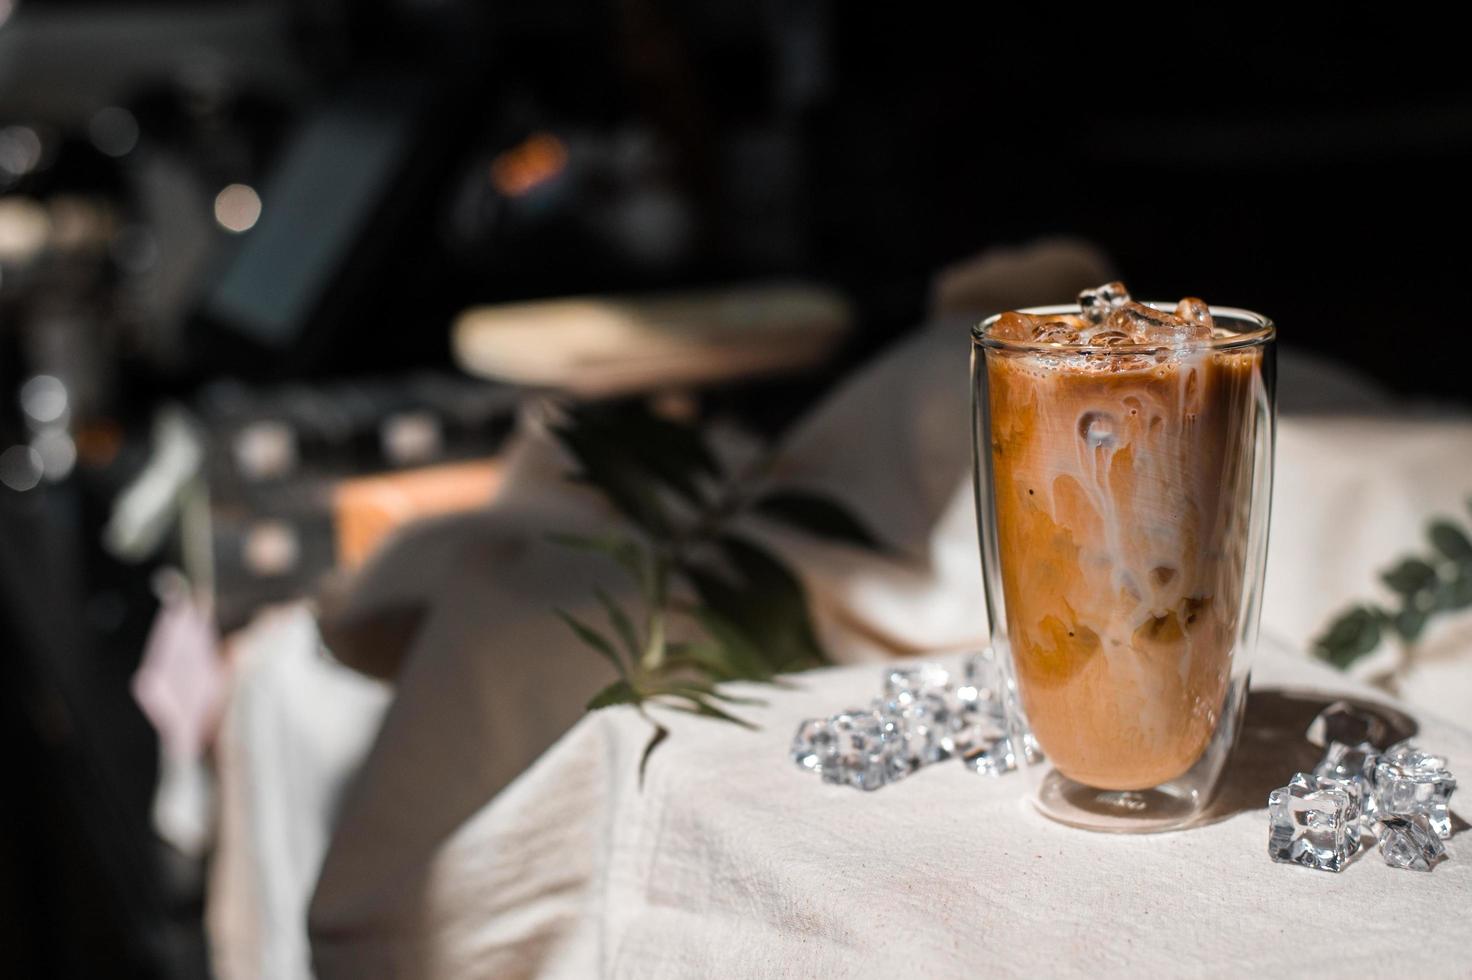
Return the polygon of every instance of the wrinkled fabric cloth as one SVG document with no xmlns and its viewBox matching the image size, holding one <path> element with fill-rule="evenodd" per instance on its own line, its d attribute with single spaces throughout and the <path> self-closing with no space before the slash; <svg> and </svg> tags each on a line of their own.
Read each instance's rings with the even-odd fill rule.
<svg viewBox="0 0 1472 980">
<path fill-rule="evenodd" d="M 797 676 L 795 690 L 748 689 L 770 703 L 748 715 L 762 727 L 757 733 L 662 711 L 673 733 L 652 758 L 641 791 L 636 766 L 650 727 L 630 709 L 604 710 L 578 724 L 528 771 L 448 838 L 426 870 L 416 941 L 365 936 L 350 949 L 317 950 L 324 974 L 346 977 L 376 967 L 394 975 L 441 977 L 682 977 L 1269 976 L 1315 955 L 1353 956 L 1364 975 L 1456 975 L 1469 968 L 1463 918 L 1472 901 L 1472 846 L 1464 835 L 1448 842 L 1452 858 L 1427 874 L 1391 869 L 1371 847 L 1339 875 L 1269 861 L 1266 794 L 1318 757 L 1302 733 L 1327 698 L 1369 693 L 1329 667 L 1269 650 L 1255 674 L 1242 743 L 1229 768 L 1209 826 L 1149 837 L 1096 834 L 1056 825 L 1022 800 L 1023 776 L 979 777 L 954 761 L 937 764 L 873 793 L 826 785 L 790 762 L 786 751 L 799 720 L 875 696 L 883 670 L 872 665 L 838 668 Z M 1453 771 L 1472 772 L 1472 733 L 1428 717 L 1416 737 L 1448 755 Z"/>
<path fill-rule="evenodd" d="M 312 961 L 320 976 L 836 976 L 1101 971 L 1143 970 L 1233 972 L 1243 964 L 1293 961 L 1309 927 L 1361 930 L 1358 914 L 1389 897 L 1466 908 L 1467 878 L 1449 862 L 1429 877 L 1381 869 L 1373 852 L 1339 877 L 1271 865 L 1266 857 L 1266 793 L 1294 770 L 1246 779 L 1234 815 L 1206 829 L 1144 838 L 1097 837 L 1053 826 L 1022 807 L 1015 788 L 945 764 L 873 795 L 824 786 L 792 768 L 785 746 L 799 717 L 828 713 L 877 694 L 878 670 L 869 664 L 804 675 L 798 691 L 766 691 L 757 734 L 682 715 L 655 757 L 642 795 L 632 775 L 649 728 L 634 712 L 617 709 L 582 717 L 582 703 L 612 676 L 548 611 L 593 611 L 592 590 L 623 585 L 606 563 L 547 544 L 546 532 L 606 528 L 613 516 L 595 496 L 562 480 L 568 462 L 533 423 L 517 437 L 503 495 L 491 509 L 409 528 L 365 571 L 349 600 L 358 610 L 424 602 L 427 613 L 394 681 L 397 693 L 339 808 L 310 909 Z M 841 497 L 892 547 L 888 555 L 864 553 L 760 526 L 746 528 L 783 553 L 804 580 L 824 644 L 841 664 L 977 647 L 986 633 L 971 495 L 967 315 L 943 317 L 852 376 L 790 436 L 777 468 L 781 480 Z M 1336 608 L 1378 594 L 1376 572 L 1413 546 L 1428 515 L 1457 508 L 1472 485 L 1472 423 L 1286 415 L 1281 424 L 1263 633 L 1275 640 L 1261 658 L 1257 686 L 1307 688 L 1296 710 L 1356 683 L 1305 658 L 1310 640 Z M 993 257 L 942 293 L 955 308 L 994 309 L 1057 301 L 1109 277 L 1101 260 L 1077 250 Z M 1460 717 L 1455 699 L 1472 688 L 1472 646 L 1448 629 L 1441 676 L 1406 707 L 1467 766 L 1467 732 L 1435 720 Z M 1383 413 L 1378 396 L 1330 368 L 1285 358 L 1281 377 L 1341 392 L 1336 402 L 1305 407 Z M 335 816 L 305 807 L 296 816 L 325 829 Z M 1263 906 L 1250 929 L 1237 921 L 1251 899 Z M 1425 667 L 1396 664 L 1398 682 Z"/>
<path fill-rule="evenodd" d="M 223 980 L 310 976 L 310 952 L 305 925 L 307 908 L 344 786 L 365 757 L 392 695 L 388 686 L 334 663 L 322 649 L 313 613 L 305 604 L 269 609 L 230 640 L 234 675 L 229 703 L 218 733 L 216 755 L 220 817 L 216 853 L 210 867 L 207 919 L 214 973 Z"/>
</svg>

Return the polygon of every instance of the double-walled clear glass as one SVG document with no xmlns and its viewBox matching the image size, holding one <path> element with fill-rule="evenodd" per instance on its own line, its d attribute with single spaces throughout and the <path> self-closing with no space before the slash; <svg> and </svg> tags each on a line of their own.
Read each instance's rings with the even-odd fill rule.
<svg viewBox="0 0 1472 980">
<path fill-rule="evenodd" d="M 1268 531 L 1274 431 L 1274 327 L 1265 317 L 1244 310 L 1214 307 L 1215 337 L 1188 347 L 1124 346 L 1079 349 L 1003 340 L 988 335 L 995 316 L 974 328 L 972 357 L 976 494 L 992 647 L 1008 675 L 1010 723 L 1017 738 L 1030 728 L 1041 757 L 1019 753 L 1037 809 L 1060 822 L 1101 831 L 1144 832 L 1179 828 L 1201 819 L 1238 734 L 1257 635 Z M 1024 310 L 1039 315 L 1080 312 L 1075 305 Z"/>
</svg>

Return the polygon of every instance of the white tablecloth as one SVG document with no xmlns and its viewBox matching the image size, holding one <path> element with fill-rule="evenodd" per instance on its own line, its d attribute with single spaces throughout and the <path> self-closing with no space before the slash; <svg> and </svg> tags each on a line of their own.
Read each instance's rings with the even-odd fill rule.
<svg viewBox="0 0 1472 980">
<path fill-rule="evenodd" d="M 527 772 L 447 838 L 426 870 L 415 942 L 367 937 L 320 960 L 334 977 L 380 968 L 407 977 L 678 977 L 1273 976 L 1309 971 L 1314 957 L 1356 957 L 1356 962 L 1325 960 L 1325 968 L 1358 976 L 1453 976 L 1472 972 L 1465 917 L 1472 906 L 1472 847 L 1451 841 L 1453 858 L 1428 875 L 1388 868 L 1373 848 L 1339 875 L 1271 863 L 1267 855 L 1266 792 L 1317 756 L 1301 733 L 1328 693 L 1348 689 L 1344 678 L 1327 667 L 1282 654 L 1262 660 L 1239 762 L 1227 775 L 1222 822 L 1184 832 L 1142 837 L 1100 835 L 1052 824 L 1021 801 L 1021 776 L 986 778 L 945 762 L 872 794 L 825 785 L 784 758 L 797 720 L 875 696 L 881 670 L 867 664 L 804 675 L 794 691 L 767 691 L 758 733 L 664 711 L 672 735 L 652 759 L 641 793 L 635 770 L 649 727 L 630 708 L 604 711 L 578 724 Z M 1472 772 L 1472 734 L 1428 717 L 1418 737 L 1450 755 L 1454 769 Z"/>
<path fill-rule="evenodd" d="M 545 531 L 600 527 L 610 518 L 596 498 L 560 480 L 566 464 L 533 424 L 519 437 L 503 497 L 488 511 L 431 523 L 407 533 L 366 574 L 352 597 L 359 610 L 423 601 L 429 611 L 403 662 L 390 708 L 336 721 L 378 735 L 339 806 L 298 806 L 295 818 L 332 835 L 310 910 L 312 960 L 322 976 L 779 976 L 1063 972 L 1234 972 L 1259 964 L 1281 970 L 1341 940 L 1378 952 L 1367 973 L 1393 972 L 1387 915 L 1415 923 L 1418 963 L 1444 975 L 1466 970 L 1453 911 L 1472 906 L 1465 855 L 1424 876 L 1388 870 L 1373 852 L 1339 877 L 1271 864 L 1266 857 L 1265 794 L 1291 775 L 1305 704 L 1267 698 L 1294 719 L 1278 735 L 1283 754 L 1238 787 L 1247 810 L 1208 828 L 1145 838 L 1100 837 L 1052 826 L 1021 807 L 1014 786 L 943 765 L 874 795 L 820 785 L 785 762 L 785 746 L 798 717 L 830 712 L 874 693 L 873 665 L 808 676 L 796 692 L 772 692 L 759 734 L 680 716 L 640 795 L 631 777 L 646 731 L 632 711 L 610 710 L 579 720 L 582 704 L 610 675 L 547 611 L 589 605 L 593 585 L 619 586 L 612 569 L 546 543 Z M 965 317 L 942 319 L 864 370 L 826 401 L 786 444 L 784 478 L 841 495 L 898 549 L 898 559 L 767 534 L 801 571 L 827 646 L 844 663 L 978 645 L 985 630 L 970 494 Z M 1458 509 L 1472 484 L 1472 422 L 1397 418 L 1381 411 L 1379 421 L 1286 414 L 1280 432 L 1264 631 L 1277 640 L 1254 677 L 1259 686 L 1314 688 L 1318 700 L 1355 683 L 1301 654 L 1330 611 L 1376 591 L 1376 571 L 1412 546 L 1429 514 Z M 1380 658 L 1431 742 L 1472 773 L 1472 735 L 1435 718 L 1461 718 L 1472 701 L 1472 645 L 1461 624 L 1440 626 L 1415 664 L 1400 664 L 1390 648 Z M 967 272 L 970 303 L 994 309 L 1056 299 L 1107 276 L 1086 252 L 1009 255 Z M 298 768 L 291 746 L 238 739 L 234 749 L 265 782 L 240 788 L 237 820 L 220 845 L 238 867 L 272 864 L 250 850 L 271 845 L 243 831 L 290 789 L 264 775 Z M 213 929 L 217 948 L 256 945 L 304 976 L 307 934 Z M 1283 375 L 1363 396 L 1355 382 L 1286 357 Z M 211 903 L 260 904 L 237 879 L 217 881 Z M 234 698 L 226 734 L 260 729 L 240 720 L 264 704 Z M 321 854 L 301 856 L 292 874 L 311 878 Z M 236 682 L 243 692 L 273 685 L 248 670 Z M 242 783 L 240 764 L 221 776 Z M 217 966 L 251 959 L 221 954 Z"/>
</svg>

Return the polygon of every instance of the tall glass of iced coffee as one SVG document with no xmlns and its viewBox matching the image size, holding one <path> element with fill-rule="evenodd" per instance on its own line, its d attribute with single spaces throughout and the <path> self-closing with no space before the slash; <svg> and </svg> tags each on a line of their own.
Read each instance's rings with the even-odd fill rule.
<svg viewBox="0 0 1472 980">
<path fill-rule="evenodd" d="M 1009 674 L 1009 716 L 1016 740 L 1029 728 L 1038 752 L 1019 752 L 1038 809 L 1059 821 L 1090 829 L 1129 832 L 1175 829 L 1201 819 L 1237 735 L 1257 632 L 1266 548 L 1274 429 L 1273 325 L 1261 315 L 1186 298 L 1175 304 L 1135 303 L 1118 282 L 1081 293 L 1078 304 L 1002 313 L 977 326 L 973 339 L 977 503 L 987 604 L 993 648 Z"/>
</svg>

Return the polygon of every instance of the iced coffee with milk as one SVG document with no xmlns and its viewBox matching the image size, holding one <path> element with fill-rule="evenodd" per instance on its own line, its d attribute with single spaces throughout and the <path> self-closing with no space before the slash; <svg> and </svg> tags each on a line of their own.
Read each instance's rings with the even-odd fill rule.
<svg viewBox="0 0 1472 980">
<path fill-rule="evenodd" d="M 1232 657 L 1243 614 L 1262 347 L 1224 345 L 1205 302 L 1184 298 L 1173 309 L 1133 302 L 1119 282 L 1081 293 L 1077 314 L 1005 313 L 987 328 L 987 336 L 1002 343 L 985 360 L 994 536 L 1017 696 L 1048 763 L 1083 786 L 1115 791 L 1147 790 L 1181 776 L 1201 759 L 1231 701 Z"/>
</svg>

